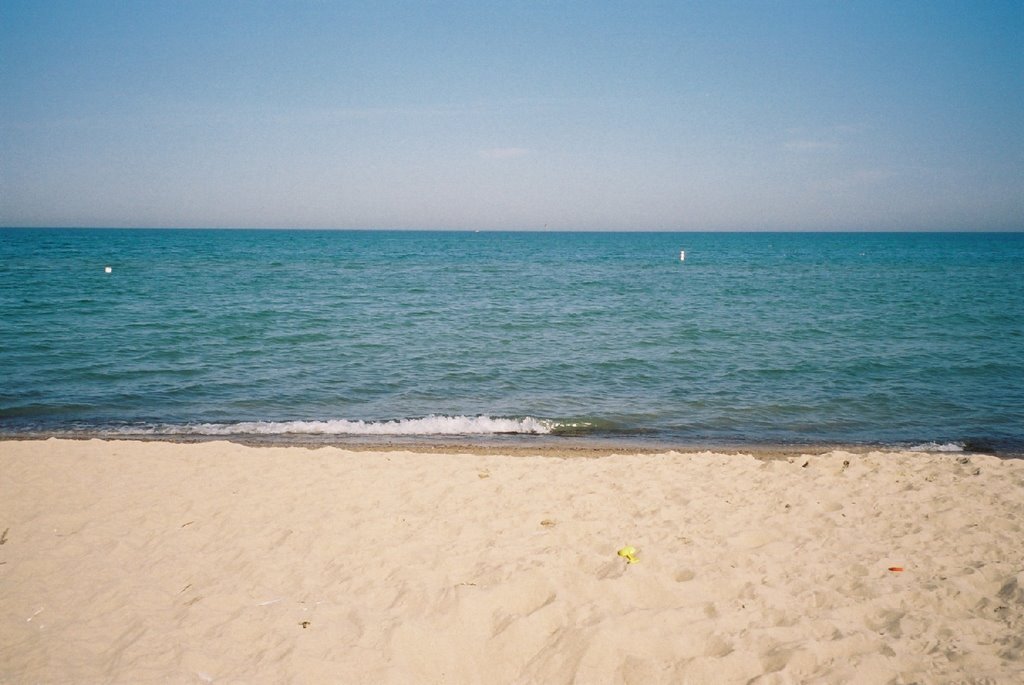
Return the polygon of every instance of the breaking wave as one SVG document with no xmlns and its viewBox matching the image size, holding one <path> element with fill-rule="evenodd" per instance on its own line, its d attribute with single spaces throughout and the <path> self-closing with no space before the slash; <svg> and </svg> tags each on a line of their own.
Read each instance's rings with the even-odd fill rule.
<svg viewBox="0 0 1024 685">
<path fill-rule="evenodd" d="M 340 419 L 323 421 L 289 421 L 283 422 L 263 421 L 228 423 L 166 424 L 149 427 L 127 429 L 123 432 L 156 435 L 275 435 L 296 434 L 319 435 L 363 435 L 370 436 L 528 434 L 550 434 L 555 427 L 555 423 L 531 417 L 509 418 L 481 416 L 452 416 L 430 415 L 425 417 L 384 421 L 369 421 Z"/>
<path fill-rule="evenodd" d="M 965 447 L 963 443 L 949 442 L 944 443 L 932 442 L 925 443 L 914 445 L 910 447 L 910 451 L 937 452 L 963 452 Z"/>
</svg>

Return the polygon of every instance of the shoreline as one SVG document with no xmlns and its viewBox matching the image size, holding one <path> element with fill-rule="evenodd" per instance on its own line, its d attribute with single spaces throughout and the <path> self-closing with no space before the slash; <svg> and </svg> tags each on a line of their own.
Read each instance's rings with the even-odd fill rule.
<svg viewBox="0 0 1024 685">
<path fill-rule="evenodd" d="M 245 446 L 224 441 L 47 440 L 0 441 L 0 579 L 6 594 L 0 609 L 0 682 L 517 682 L 670 683 L 962 681 L 1012 682 L 1024 669 L 1024 519 L 1024 462 L 983 455 L 832 451 L 788 460 L 706 452 L 611 455 L 587 459 L 419 451 Z"/>
<path fill-rule="evenodd" d="M 552 436 L 492 436 L 481 438 L 471 436 L 343 437 L 332 435 L 320 436 L 305 434 L 260 436 L 250 435 L 136 435 L 38 433 L 34 434 L 0 434 L 0 445 L 6 442 L 58 440 L 188 444 L 219 442 L 254 448 L 296 448 L 312 450 L 331 448 L 358 453 L 379 453 L 397 451 L 427 454 L 468 454 L 480 456 L 523 456 L 596 458 L 620 455 L 658 455 L 668 453 L 688 454 L 707 453 L 753 457 L 757 459 L 781 459 L 800 456 L 814 456 L 840 451 L 854 454 L 881 453 L 911 453 L 960 456 L 985 455 L 1003 459 L 1024 459 L 1024 450 L 971 449 L 969 444 L 957 449 L 915 449 L 920 446 L 879 443 L 765 443 L 638 441 Z"/>
</svg>

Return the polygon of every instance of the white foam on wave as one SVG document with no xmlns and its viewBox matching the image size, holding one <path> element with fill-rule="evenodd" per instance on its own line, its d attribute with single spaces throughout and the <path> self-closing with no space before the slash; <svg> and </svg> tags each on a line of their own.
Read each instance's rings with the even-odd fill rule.
<svg viewBox="0 0 1024 685">
<path fill-rule="evenodd" d="M 135 432 L 172 435 L 177 434 L 200 435 L 242 435 L 249 434 L 264 435 L 287 434 L 352 435 L 474 435 L 511 433 L 522 434 L 547 434 L 551 432 L 551 426 L 548 422 L 530 417 L 520 418 L 500 418 L 484 416 L 447 416 L 431 415 L 422 418 L 381 421 L 352 421 L 344 419 L 321 421 L 293 421 L 281 422 L 263 421 L 231 423 L 210 423 L 179 425 L 163 425 Z"/>
<path fill-rule="evenodd" d="M 910 451 L 939 452 L 963 452 L 964 448 L 963 444 L 952 442 L 945 443 L 929 442 L 916 445 L 910 447 Z"/>
</svg>

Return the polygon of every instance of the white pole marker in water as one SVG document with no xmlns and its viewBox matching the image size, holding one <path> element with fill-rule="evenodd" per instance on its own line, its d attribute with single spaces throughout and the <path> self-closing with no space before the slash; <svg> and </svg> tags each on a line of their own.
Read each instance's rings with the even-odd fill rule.
<svg viewBox="0 0 1024 685">
<path fill-rule="evenodd" d="M 112 267 L 106 265 L 104 269 L 105 273 L 110 274 L 112 271 Z"/>
</svg>

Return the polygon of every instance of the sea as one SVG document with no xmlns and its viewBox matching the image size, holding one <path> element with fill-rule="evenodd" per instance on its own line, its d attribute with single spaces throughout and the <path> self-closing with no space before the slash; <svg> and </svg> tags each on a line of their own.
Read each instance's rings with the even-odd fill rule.
<svg viewBox="0 0 1024 685">
<path fill-rule="evenodd" d="M 114 229 L 11 229 L 0 229 L 0 439 L 53 436 L 192 440 L 218 438 L 267 443 L 335 444 L 424 442 L 504 444 L 606 444 L 645 446 L 844 445 L 1024 455 L 1024 233 L 508 232 Z"/>
</svg>

